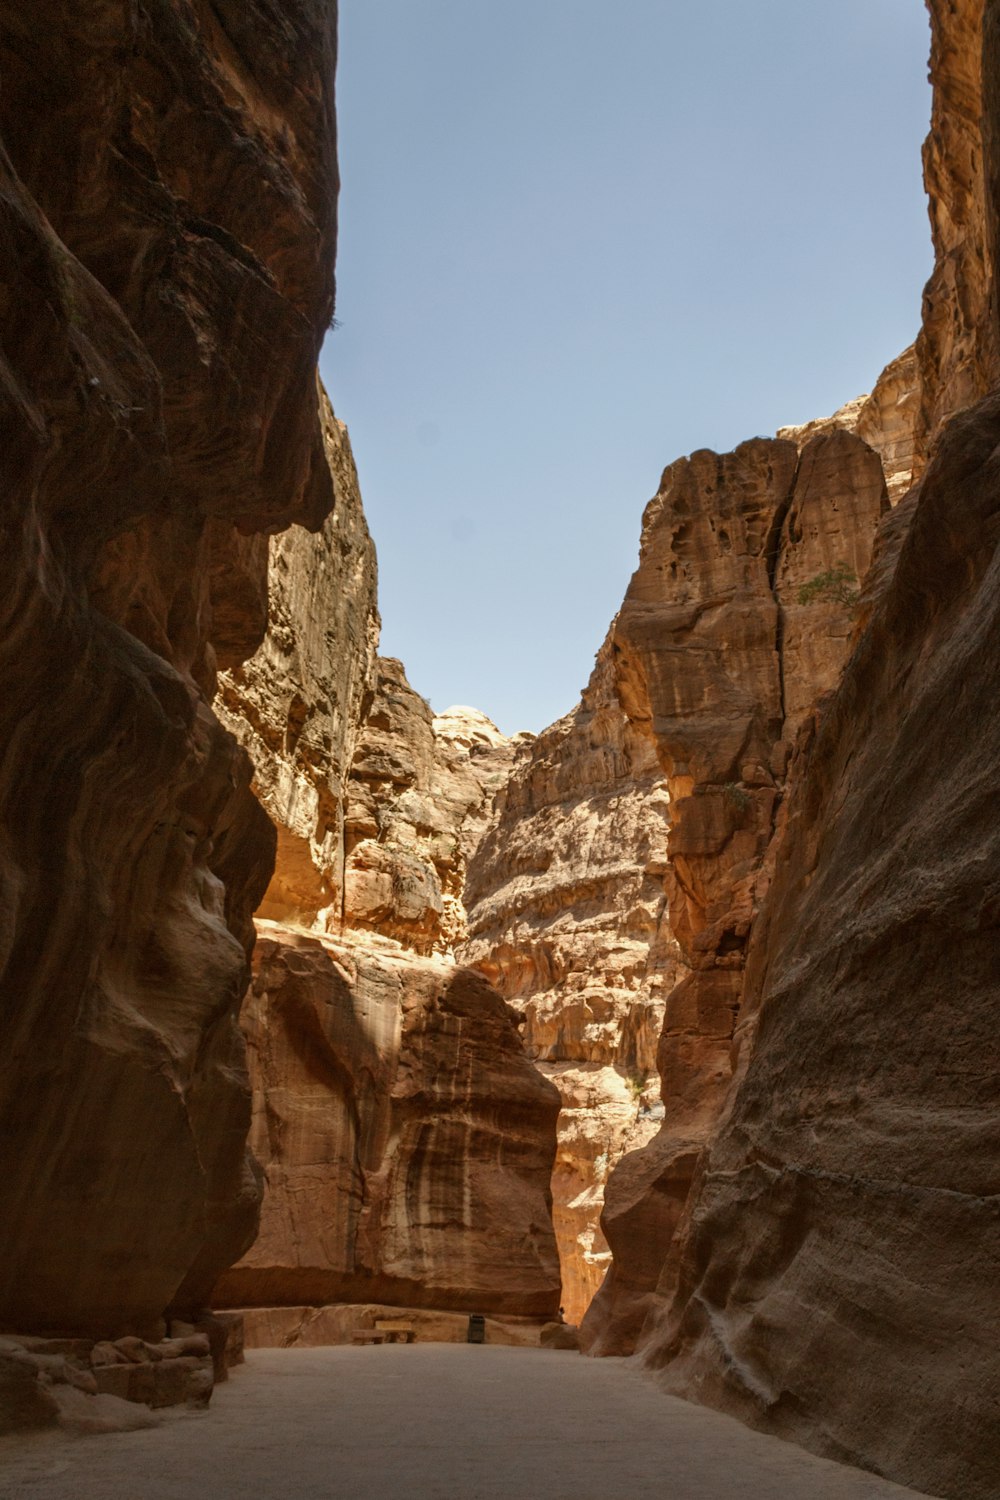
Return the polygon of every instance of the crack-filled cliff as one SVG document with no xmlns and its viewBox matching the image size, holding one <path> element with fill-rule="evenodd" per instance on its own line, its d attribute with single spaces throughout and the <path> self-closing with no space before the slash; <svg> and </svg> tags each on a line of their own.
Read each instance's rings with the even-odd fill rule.
<svg viewBox="0 0 1000 1500">
<path fill-rule="evenodd" d="M 260 1185 L 244 1148 L 251 1101 L 237 1019 L 253 937 L 251 917 L 272 873 L 273 831 L 250 791 L 251 763 L 210 709 L 217 665 L 232 666 L 256 650 L 266 626 L 266 534 L 296 522 L 317 527 L 333 504 L 315 385 L 316 354 L 332 313 L 336 186 L 333 103 L 336 7 L 300 0 L 282 6 L 198 0 L 153 5 L 44 3 L 0 6 L 0 115 L 3 465 L 0 666 L 3 699 L 0 1028 L 0 1223 L 9 1229 L 0 1266 L 0 1326 L 109 1334 L 156 1330 L 165 1310 L 200 1310 L 218 1273 L 254 1240 Z"/>
</svg>

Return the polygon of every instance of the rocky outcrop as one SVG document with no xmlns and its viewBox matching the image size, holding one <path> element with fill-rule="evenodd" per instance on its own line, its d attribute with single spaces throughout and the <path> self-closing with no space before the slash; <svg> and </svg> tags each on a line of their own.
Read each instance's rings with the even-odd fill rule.
<svg viewBox="0 0 1000 1500">
<path fill-rule="evenodd" d="M 255 649 L 264 630 L 264 545 L 254 534 L 323 521 L 333 501 L 315 391 L 316 354 L 332 311 L 336 181 L 332 97 L 335 7 L 293 0 L 282 6 L 200 0 L 142 8 L 111 0 L 87 7 L 49 0 L 39 6 L 0 5 L 0 176 L 0 270 L 6 306 L 0 388 L 5 473 L 0 515 L 5 560 L 0 607 L 0 684 L 4 706 L 0 814 L 0 1029 L 0 1222 L 10 1227 L 0 1272 L 0 1327 L 98 1334 L 159 1334 L 163 1309 L 199 1310 L 218 1274 L 254 1237 L 258 1189 L 243 1147 L 251 1107 L 235 1015 L 247 977 L 253 912 L 270 878 L 274 834 L 249 789 L 250 762 L 208 708 L 217 664 L 232 666 Z"/>
<path fill-rule="evenodd" d="M 371 708 L 363 727 L 351 770 L 347 811 L 343 925 L 396 938 L 417 953 L 451 953 L 465 935 L 464 882 L 466 862 L 482 830 L 493 794 L 505 779 L 514 750 L 487 717 L 472 709 L 453 708 L 436 718 L 425 700 L 410 687 L 399 660 L 380 657 Z"/>
<path fill-rule="evenodd" d="M 801 425 L 779 428 L 777 437 L 795 442 L 801 450 L 812 437 L 838 430 L 853 432 L 878 454 L 881 460 L 890 504 L 896 505 L 908 491 L 917 476 L 916 433 L 920 404 L 920 384 L 915 345 L 911 345 L 882 371 L 871 393 L 848 402 L 830 417 Z"/>
<path fill-rule="evenodd" d="M 612 633 L 617 691 L 630 723 L 650 738 L 666 778 L 672 811 L 666 890 L 671 928 L 684 960 L 678 983 L 668 996 L 658 1057 L 664 1114 L 658 1133 L 644 1149 L 625 1158 L 607 1184 L 603 1226 L 615 1260 L 584 1324 L 585 1343 L 594 1353 L 631 1350 L 665 1269 L 699 1154 L 713 1132 L 731 1077 L 731 1044 L 750 929 L 770 878 L 769 852 L 788 761 L 800 722 L 814 701 L 835 686 L 849 648 L 858 584 L 869 568 L 878 521 L 889 506 L 879 456 L 847 430 L 814 435 L 801 450 L 783 440 L 754 439 L 727 456 L 702 451 L 669 467 L 644 517 L 640 561 Z"/>
<path fill-rule="evenodd" d="M 993 397 L 951 423 L 929 468 L 894 574 L 834 697 L 803 746 L 774 879 L 754 933 L 738 1030 L 736 1079 L 723 1123 L 704 1159 L 681 1227 L 677 1295 L 656 1318 L 648 1355 L 668 1385 L 816 1449 L 933 1493 L 979 1500 L 995 1495 L 998 1459 L 994 1413 L 1000 1394 L 1000 1303 L 995 1295 L 1000 1246 L 998 1213 L 1000 1052 L 995 1026 L 995 962 L 1000 864 L 993 799 L 1000 745 L 996 717 L 981 710 L 995 690 L 1000 601 L 997 583 L 999 400 Z"/>
<path fill-rule="evenodd" d="M 470 935 L 459 956 L 480 968 L 524 1017 L 524 1039 L 541 1072 L 558 1087 L 562 1105 L 552 1187 L 566 1317 L 577 1322 L 603 1279 L 610 1257 L 599 1222 L 605 1177 L 624 1152 L 644 1144 L 656 1131 L 659 1110 L 655 1058 L 666 995 L 672 986 L 677 954 L 666 921 L 663 887 L 669 809 L 664 777 L 648 740 L 629 727 L 615 696 L 610 644 L 605 644 L 578 708 L 537 737 L 521 744 L 509 780 L 497 795 L 491 822 L 469 865 L 465 891 Z"/>
<path fill-rule="evenodd" d="M 275 872 L 258 911 L 266 918 L 323 928 L 340 922 L 344 896 L 345 814 L 349 773 L 373 692 L 379 630 L 376 553 L 367 529 L 348 433 L 323 396 L 323 429 L 326 454 L 335 485 L 336 506 L 316 535 L 297 527 L 270 539 L 268 632 L 254 657 L 220 677 L 217 711 L 224 724 L 245 747 L 255 767 L 254 790 L 277 827 L 278 851 Z"/>
<path fill-rule="evenodd" d="M 216 1286 L 217 1303 L 242 1307 L 371 1303 L 546 1318 L 559 1306 L 559 1271 L 551 1220 L 550 1187 L 558 1094 L 529 1064 L 508 1006 L 481 976 L 438 959 L 420 957 L 368 935 L 336 938 L 302 934 L 264 923 L 258 943 L 256 977 L 244 1013 L 256 1105 L 251 1140 L 268 1179 L 259 1238 L 246 1257 Z"/>
<path fill-rule="evenodd" d="M 930 75 L 933 88 L 931 128 L 924 147 L 923 160 L 935 261 L 933 273 L 924 291 L 921 330 L 915 343 L 920 383 L 920 411 L 917 427 L 918 467 L 922 467 L 944 422 L 953 414 L 979 399 L 1000 379 L 1000 350 L 991 302 L 993 270 L 992 208 L 985 189 L 982 130 L 984 107 L 982 47 L 985 0 L 926 0 L 931 19 Z"/>
</svg>

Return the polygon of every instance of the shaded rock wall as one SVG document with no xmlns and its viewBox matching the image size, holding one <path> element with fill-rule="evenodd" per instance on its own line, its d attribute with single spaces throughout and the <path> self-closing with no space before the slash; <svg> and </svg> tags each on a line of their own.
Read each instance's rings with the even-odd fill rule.
<svg viewBox="0 0 1000 1500">
<path fill-rule="evenodd" d="M 1000 855 L 993 804 L 999 750 L 996 715 L 984 711 L 1000 672 L 999 469 L 1000 401 L 993 397 L 951 423 L 928 470 L 895 573 L 834 698 L 803 745 L 772 887 L 754 933 L 737 1036 L 737 1077 L 721 1128 L 702 1161 L 679 1236 L 679 1267 L 661 1281 L 661 1295 L 677 1294 L 654 1324 L 646 1354 L 670 1390 L 696 1397 L 832 1456 L 860 1464 L 931 1493 L 978 1500 L 995 1495 L 1000 1459 L 995 1413 L 1000 1396 L 1000 1216 L 1000 1133 L 995 1106 L 1000 1084 L 995 972 Z"/>
<path fill-rule="evenodd" d="M 791 777 L 765 858 L 731 1049 L 733 1076 L 716 1119 L 690 1156 L 689 1182 L 660 1178 L 663 1191 L 678 1186 L 669 1245 L 649 1209 L 656 1168 L 628 1157 L 608 1188 L 636 1218 L 611 1275 L 590 1327 L 597 1348 L 619 1347 L 641 1329 L 643 1355 L 669 1390 L 716 1406 L 835 1458 L 860 1464 L 927 1492 L 971 1500 L 995 1496 L 1000 1463 L 995 1414 L 1000 1399 L 997 1190 L 1000 1147 L 995 1112 L 1000 1066 L 995 1034 L 996 852 L 990 803 L 998 755 L 988 705 L 997 678 L 997 514 L 1000 399 L 995 394 L 953 416 L 996 378 L 990 257 L 1000 156 L 996 67 L 1000 60 L 1000 5 L 986 0 L 986 66 L 980 71 L 980 5 L 933 3 L 935 111 L 926 155 L 937 260 L 918 343 L 917 485 L 880 524 L 870 571 L 856 602 L 853 648 L 836 689 L 799 725 Z"/>
<path fill-rule="evenodd" d="M 259 909 L 263 917 L 321 926 L 339 922 L 343 905 L 347 784 L 358 741 L 372 697 L 378 646 L 377 563 L 365 518 L 346 426 L 337 420 L 323 396 L 323 427 L 326 452 L 336 491 L 336 506 L 317 534 L 294 528 L 270 540 L 269 625 L 261 647 L 248 662 L 221 676 L 217 710 L 221 719 L 246 749 L 255 767 L 254 790 L 277 827 L 278 853 L 275 872 Z"/>
<path fill-rule="evenodd" d="M 700 1152 L 712 1133 L 730 1081 L 732 1032 L 741 997 L 747 941 L 770 877 L 769 853 L 789 759 L 800 722 L 812 703 L 835 685 L 849 648 L 858 583 L 869 569 L 878 522 L 889 508 L 879 456 L 851 432 L 835 430 L 813 436 L 799 452 L 791 441 L 755 439 L 726 456 L 702 451 L 669 467 L 644 517 L 640 561 L 612 633 L 617 691 L 628 719 L 652 741 L 670 791 L 672 821 L 665 886 L 670 924 L 683 958 L 678 983 L 668 996 L 658 1056 L 664 1116 L 656 1137 L 621 1163 L 608 1182 L 602 1223 L 615 1260 L 584 1324 L 585 1344 L 597 1353 L 631 1350 L 663 1272 Z"/>
<path fill-rule="evenodd" d="M 615 696 L 610 644 L 605 643 L 581 702 L 573 712 L 520 747 L 509 779 L 497 796 L 490 825 L 470 862 L 465 889 L 470 935 L 459 951 L 461 959 L 479 967 L 524 1017 L 524 1039 L 541 1072 L 557 1086 L 561 1099 L 557 1155 L 552 1185 L 566 1317 L 578 1323 L 605 1273 L 610 1257 L 599 1222 L 605 1177 L 624 1152 L 643 1144 L 655 1131 L 659 1110 L 655 1057 L 665 998 L 673 982 L 677 952 L 666 921 L 663 887 L 669 807 L 664 779 L 649 741 L 628 725 Z"/>
<path fill-rule="evenodd" d="M 483 977 L 439 959 L 422 958 L 369 935 L 324 939 L 263 923 L 258 944 L 256 976 L 244 1013 L 256 1105 L 251 1139 L 267 1178 L 260 1236 L 248 1255 L 216 1286 L 216 1300 L 241 1307 L 369 1302 L 545 1318 L 559 1306 L 559 1268 L 552 1228 L 550 1185 L 559 1095 L 528 1062 L 508 1008 Z"/>
<path fill-rule="evenodd" d="M 106 1333 L 153 1330 L 167 1305 L 199 1308 L 219 1271 L 253 1238 L 259 1192 L 243 1147 L 251 1109 L 236 1018 L 253 938 L 250 916 L 270 877 L 274 834 L 249 790 L 250 762 L 208 708 L 217 663 L 232 665 L 255 649 L 264 630 L 265 548 L 253 533 L 322 522 L 333 501 L 315 392 L 316 355 L 333 306 L 336 176 L 332 93 L 335 5 L 289 0 L 279 15 L 264 3 L 182 0 L 149 8 L 108 0 L 81 10 L 65 0 L 0 5 L 0 272 L 5 310 L 0 392 L 4 477 L 0 516 L 5 563 L 0 601 L 0 685 L 3 697 L 0 838 L 0 1223 L 16 1227 L 0 1266 L 0 1326 Z"/>
</svg>

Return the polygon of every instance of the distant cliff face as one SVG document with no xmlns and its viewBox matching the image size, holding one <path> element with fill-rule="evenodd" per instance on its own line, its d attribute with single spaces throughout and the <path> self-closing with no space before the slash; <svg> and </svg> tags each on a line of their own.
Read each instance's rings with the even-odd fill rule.
<svg viewBox="0 0 1000 1500">
<path fill-rule="evenodd" d="M 524 1016 L 524 1039 L 541 1072 L 555 1084 L 562 1100 L 553 1194 L 566 1317 L 578 1323 L 604 1276 L 610 1257 L 599 1223 L 606 1177 L 623 1152 L 640 1146 L 656 1131 L 658 1093 L 654 1059 L 665 999 L 673 981 L 678 956 L 666 919 L 663 888 L 669 808 L 664 778 L 648 740 L 629 726 L 615 696 L 610 644 L 604 646 L 578 708 L 521 747 L 508 781 L 496 797 L 491 822 L 470 863 L 465 887 L 470 939 L 459 949 L 462 960 L 476 964 Z"/>
<path fill-rule="evenodd" d="M 253 911 L 270 877 L 274 835 L 249 790 L 251 764 L 209 709 L 217 664 L 233 666 L 257 648 L 265 627 L 265 531 L 322 522 L 333 500 L 315 391 L 316 354 L 332 311 L 336 186 L 333 103 L 335 5 L 289 0 L 279 15 L 265 3 L 192 0 L 142 9 L 114 0 L 87 7 L 51 0 L 37 6 L 0 4 L 1 266 L 5 311 L 0 408 L 4 438 L 0 660 L 3 714 L 0 964 L 0 1134 L 4 1142 L 0 1222 L 18 1226 L 0 1265 L 0 1323 L 28 1329 L 119 1331 L 152 1327 L 167 1306 L 201 1307 L 218 1272 L 253 1239 L 259 1191 L 243 1147 L 250 1105 L 236 1014 L 247 976 Z"/>
<path fill-rule="evenodd" d="M 223 678 L 224 719 L 255 761 L 255 789 L 279 829 L 276 868 L 260 909 L 261 939 L 242 1019 L 249 1044 L 255 1119 L 250 1141 L 265 1173 L 261 1233 L 253 1248 L 216 1284 L 213 1300 L 246 1309 L 251 1343 L 286 1336 L 290 1318 L 343 1339 L 351 1329 L 331 1304 L 400 1307 L 544 1320 L 558 1310 L 560 1284 L 550 1190 L 558 1094 L 529 1063 L 513 1013 L 483 978 L 453 964 L 454 947 L 465 936 L 464 873 L 515 750 L 483 714 L 459 707 L 437 716 L 408 683 L 401 662 L 377 656 L 376 570 L 345 430 L 327 409 L 326 436 L 339 503 L 317 535 L 295 532 L 271 542 L 270 626 L 258 655 Z"/>
</svg>

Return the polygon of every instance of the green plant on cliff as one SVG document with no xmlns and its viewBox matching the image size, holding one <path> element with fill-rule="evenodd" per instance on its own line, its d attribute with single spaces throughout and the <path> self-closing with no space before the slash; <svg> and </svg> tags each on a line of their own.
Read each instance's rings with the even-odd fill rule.
<svg viewBox="0 0 1000 1500">
<path fill-rule="evenodd" d="M 818 574 L 798 589 L 798 604 L 807 605 L 815 602 L 853 604 L 858 596 L 857 577 L 846 563 L 840 562 L 830 569 Z"/>
<path fill-rule="evenodd" d="M 725 797 L 740 813 L 744 812 L 751 806 L 751 799 L 748 793 L 734 781 L 723 784 L 722 790 Z"/>
</svg>

